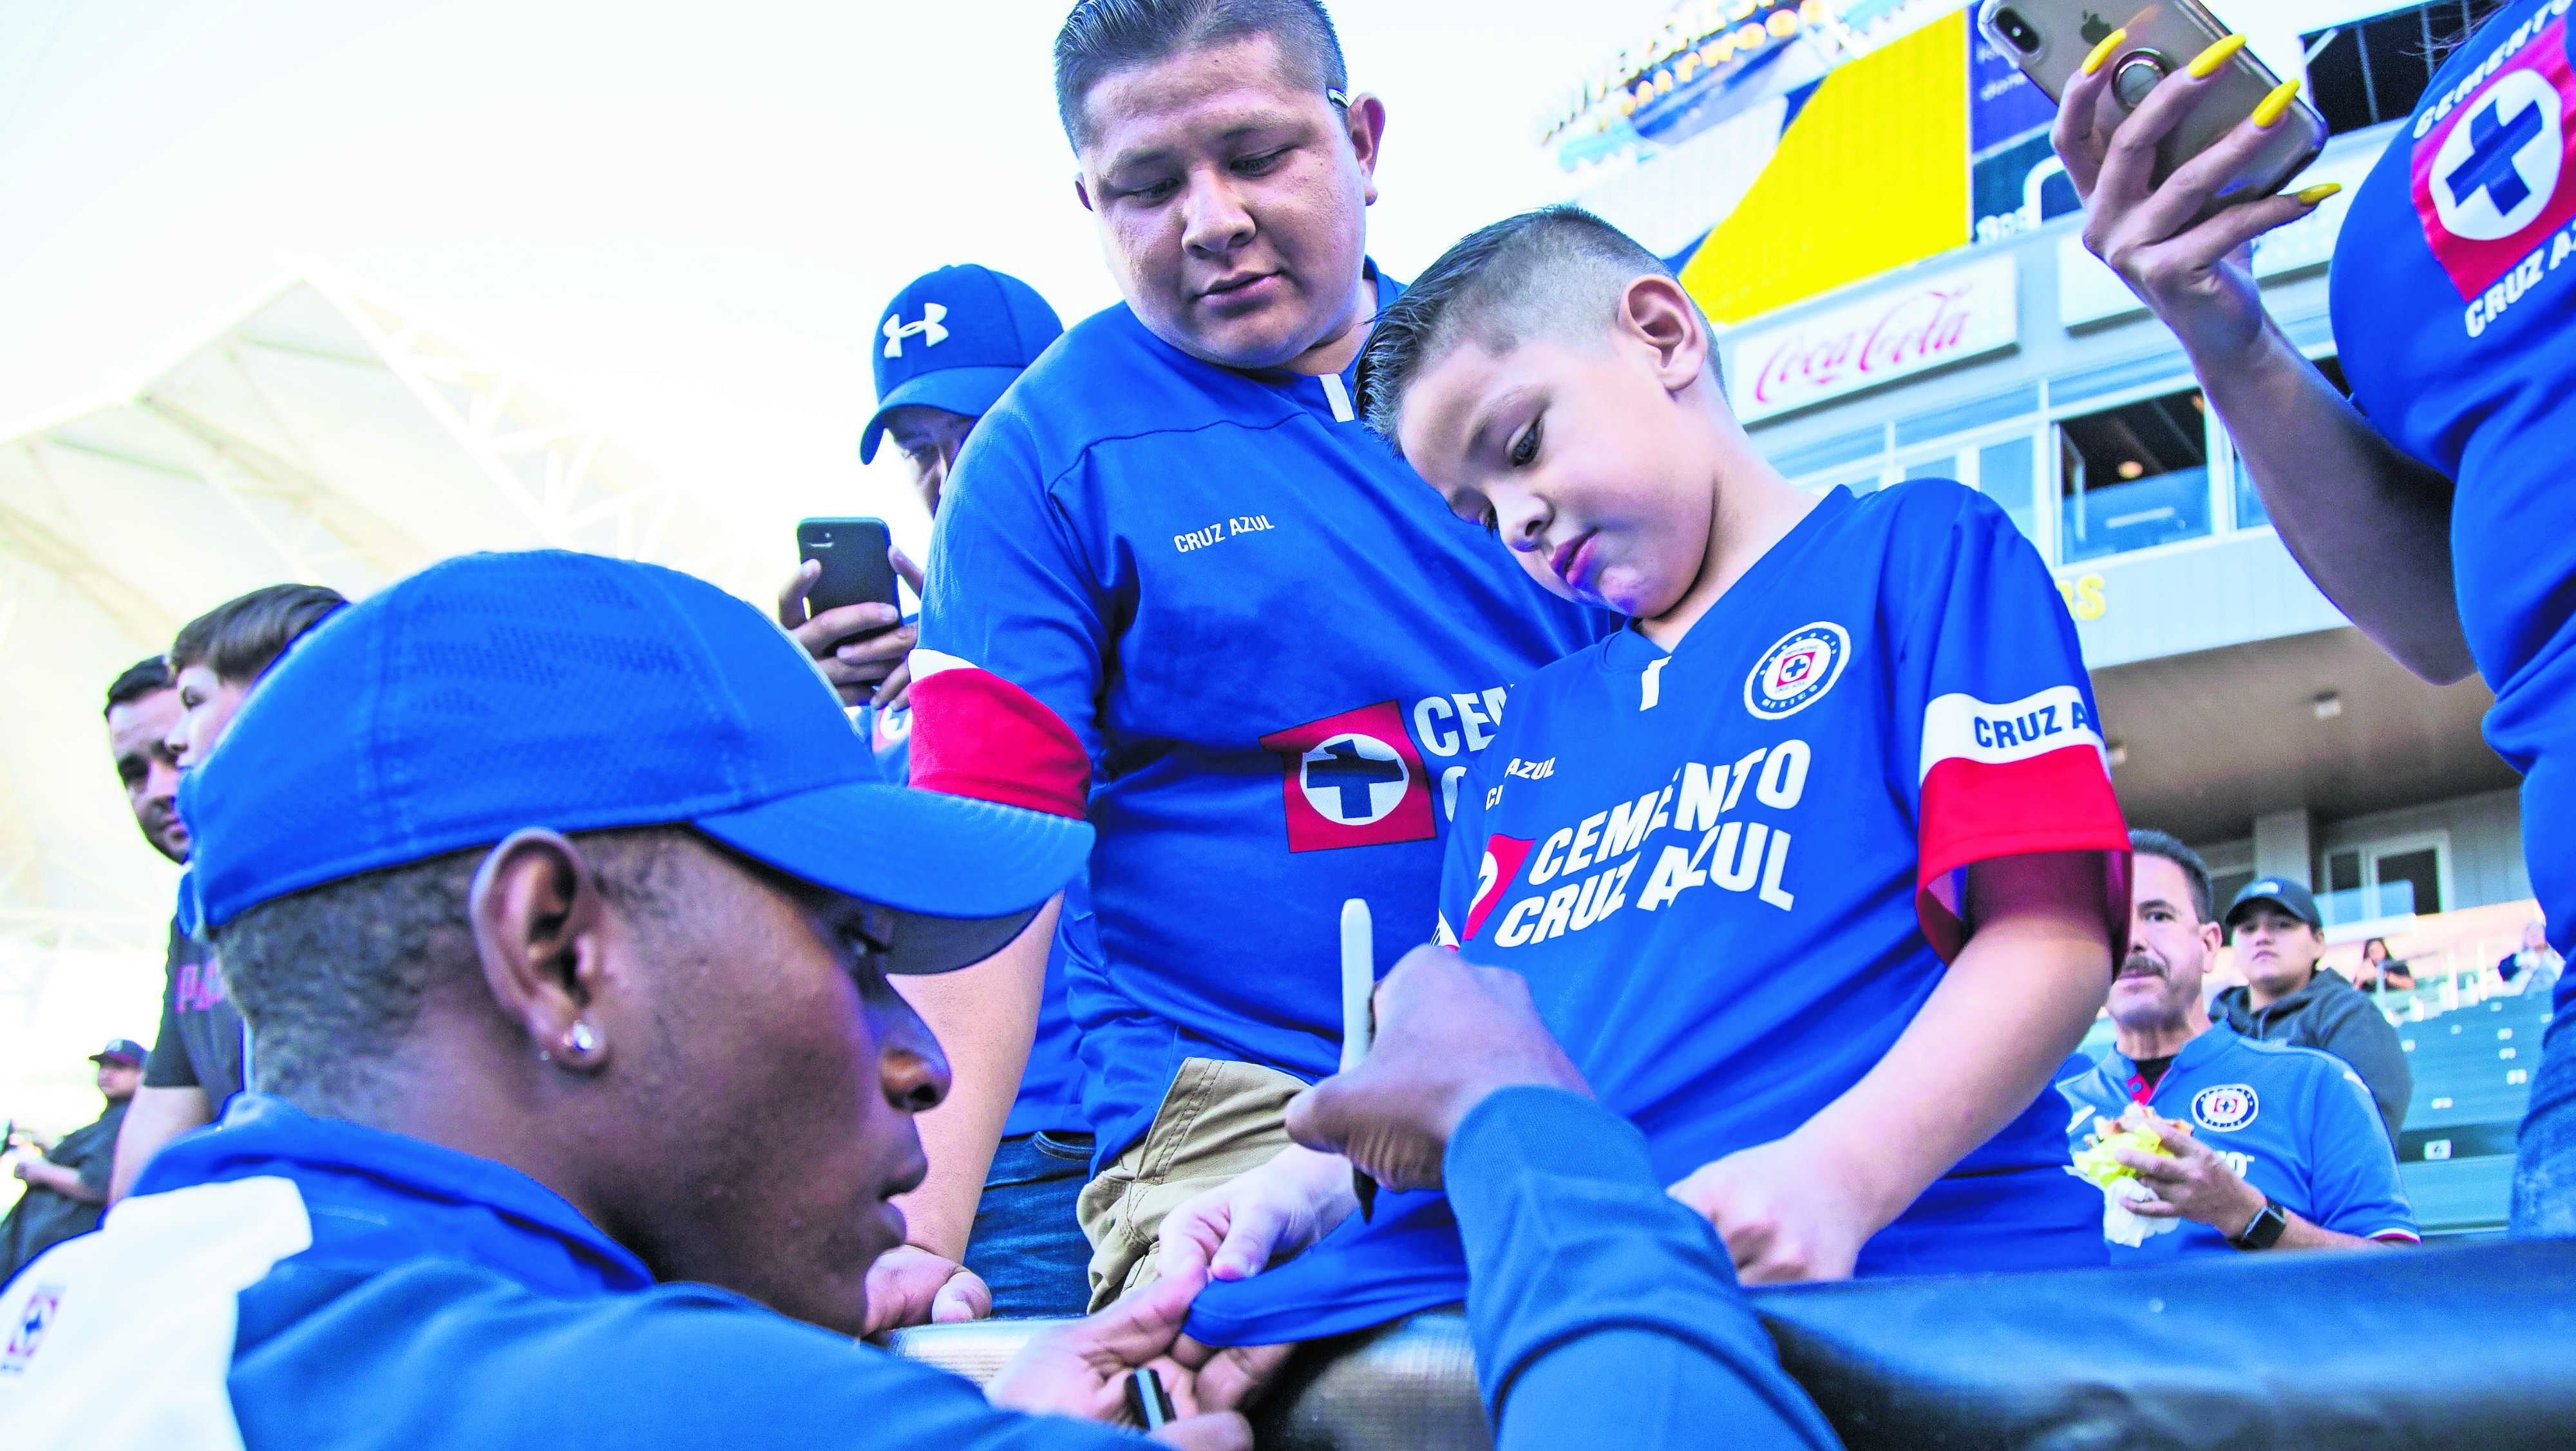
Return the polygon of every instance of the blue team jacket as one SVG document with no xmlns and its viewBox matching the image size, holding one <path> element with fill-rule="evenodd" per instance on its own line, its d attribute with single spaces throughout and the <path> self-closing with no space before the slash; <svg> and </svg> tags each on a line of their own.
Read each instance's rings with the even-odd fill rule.
<svg viewBox="0 0 2576 1451">
<path fill-rule="evenodd" d="M 14 1451 L 185 1451 L 199 1447 L 356 1451 L 491 1451 L 738 1446 L 935 1448 L 1141 1446 L 1118 1429 L 994 1409 L 971 1382 L 783 1317 L 719 1288 L 655 1282 L 638 1258 L 533 1179 L 502 1165 L 418 1140 L 324 1118 L 255 1092 L 238 1097 L 222 1128 L 174 1141 L 99 1232 L 57 1246 L 0 1294 L 0 1422 Z M 1832 1446 L 1831 1431 L 1785 1375 L 1704 1222 L 1662 1195 L 1636 1131 L 1569 1093 L 1519 1088 L 1493 1096 L 1461 1124 L 1446 1161 L 1480 1282 L 1469 1314 L 1489 1408 L 1535 1373 L 1586 1394 L 1532 1393 L 1507 1416 L 1505 1446 L 1679 1444 L 1602 1417 L 1592 1387 L 1660 1377 L 1670 1405 L 1726 1415 L 1747 1444 Z"/>
</svg>

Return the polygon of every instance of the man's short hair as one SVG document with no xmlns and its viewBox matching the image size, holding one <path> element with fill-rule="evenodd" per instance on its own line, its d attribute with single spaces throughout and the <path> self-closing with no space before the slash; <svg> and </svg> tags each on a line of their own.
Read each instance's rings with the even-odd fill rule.
<svg viewBox="0 0 2576 1451">
<path fill-rule="evenodd" d="M 1347 69 L 1334 27 L 1320 0 L 1079 0 L 1059 31 L 1054 47 L 1054 80 L 1059 117 L 1068 138 L 1078 151 L 1095 136 L 1085 108 L 1090 91 L 1110 74 L 1155 64 L 1187 50 L 1222 44 L 1254 35 L 1269 35 L 1277 45 L 1293 81 L 1317 91 L 1347 92 Z"/>
<path fill-rule="evenodd" d="M 256 1087 L 306 1105 L 363 1106 L 380 1090 L 383 1057 L 412 1032 L 424 1001 L 444 981 L 479 972 L 468 909 L 472 880 L 491 847 L 486 844 L 342 879 L 260 903 L 213 933 L 228 988 L 256 1038 Z M 667 848 L 687 827 L 650 827 L 574 834 L 608 898 L 622 907 L 658 915 L 668 895 Z"/>
<path fill-rule="evenodd" d="M 2181 869 L 2189 883 L 2196 924 L 2214 921 L 2214 892 L 2210 873 L 2203 859 L 2192 849 L 2170 834 L 2150 829 L 2132 829 L 2130 839 L 2133 854 L 2155 856 L 2168 860 Z"/>
<path fill-rule="evenodd" d="M 118 706 L 131 704 L 157 692 L 171 688 L 174 679 L 171 668 L 164 656 L 154 655 L 137 662 L 122 672 L 108 688 L 104 710 L 111 713 Z"/>
<path fill-rule="evenodd" d="M 1626 286 L 1642 275 L 1673 275 L 1663 261 L 1622 231 L 1577 205 L 1561 204 L 1526 212 L 1480 229 L 1447 249 L 1374 323 L 1359 365 L 1359 408 L 1369 428 L 1394 444 L 1404 394 L 1422 373 L 1467 339 L 1498 358 L 1535 336 L 1582 340 L 1609 336 Z"/>
<path fill-rule="evenodd" d="M 167 655 L 168 668 L 174 674 L 198 663 L 209 666 L 220 680 L 240 684 L 255 682 L 295 641 L 348 600 L 335 590 L 317 585 L 281 584 L 256 590 L 224 603 L 191 621 L 179 631 Z"/>
</svg>

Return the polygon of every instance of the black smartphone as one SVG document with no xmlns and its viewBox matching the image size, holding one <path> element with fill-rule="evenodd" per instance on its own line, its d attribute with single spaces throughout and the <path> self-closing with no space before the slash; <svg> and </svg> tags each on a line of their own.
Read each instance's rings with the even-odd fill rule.
<svg viewBox="0 0 2576 1451">
<path fill-rule="evenodd" d="M 891 537 L 887 524 L 879 518 L 807 518 L 796 526 L 801 561 L 820 562 L 820 573 L 806 596 L 808 618 L 834 608 L 861 603 L 879 603 L 900 609 L 896 574 L 889 556 Z M 863 639 L 895 627 L 891 624 L 853 634 L 850 639 Z"/>
</svg>

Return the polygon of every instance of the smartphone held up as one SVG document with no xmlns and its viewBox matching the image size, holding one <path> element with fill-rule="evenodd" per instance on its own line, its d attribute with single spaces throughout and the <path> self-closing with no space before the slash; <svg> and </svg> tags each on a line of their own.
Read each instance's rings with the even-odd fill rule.
<svg viewBox="0 0 2576 1451">
<path fill-rule="evenodd" d="M 864 603 L 884 604 L 900 612 L 896 570 L 891 560 L 891 533 L 882 518 L 807 518 L 797 525 L 797 540 L 802 563 L 819 565 L 819 573 L 804 595 L 809 619 L 833 609 Z M 895 627 L 891 623 L 850 635 L 848 639 L 866 639 Z"/>
<path fill-rule="evenodd" d="M 2222 47 L 2234 32 L 2194 0 L 1982 0 L 1976 19 L 1985 37 L 2053 100 L 2061 99 L 2074 77 L 2085 68 L 2110 70 L 2112 98 L 2125 111 L 2136 111 L 2168 76 L 2185 72 L 2208 83 L 2187 114 L 2159 141 L 2151 184 L 2159 184 L 2265 108 L 2268 138 L 2234 180 L 2211 197 L 2205 212 L 2275 193 L 2316 158 L 2327 136 L 2326 122 L 2305 100 L 2266 104 L 2280 87 L 2279 78 L 2244 46 Z"/>
</svg>

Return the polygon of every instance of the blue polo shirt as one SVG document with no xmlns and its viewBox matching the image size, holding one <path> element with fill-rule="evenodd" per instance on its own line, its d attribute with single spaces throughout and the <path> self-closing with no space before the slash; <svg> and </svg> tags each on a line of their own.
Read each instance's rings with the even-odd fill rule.
<svg viewBox="0 0 2576 1451">
<path fill-rule="evenodd" d="M 2132 1101 L 2142 1101 L 2164 1118 L 2191 1124 L 2195 1138 L 2226 1159 L 2231 1169 L 2283 1207 L 2328 1230 L 2368 1238 L 2413 1242 L 2420 1238 L 2395 1159 L 2367 1087 L 2343 1062 L 2316 1050 L 2249 1039 L 2217 1023 L 2182 1049 L 2150 1092 L 2132 1061 L 2111 1046 L 2097 1064 L 2056 1084 L 2072 1112 L 2067 1127 L 2070 1151 L 2084 1146 L 2097 1116 L 2116 1120 Z M 2190 1254 L 2237 1253 L 2217 1229 L 2187 1221 L 2178 1230 L 2149 1237 L 2141 1247 L 2109 1246 L 2114 1263 L 2148 1263 Z"/>
<path fill-rule="evenodd" d="M 939 511 L 914 672 L 914 784 L 1089 819 L 1099 832 L 1089 871 L 1098 956 L 1077 952 L 1066 970 L 1099 1166 L 1142 1137 L 1185 1058 L 1240 1060 L 1311 1080 L 1335 1070 L 1341 1037 L 1337 919 L 1346 898 L 1366 898 L 1375 914 L 1379 972 L 1432 932 L 1443 832 L 1470 764 L 1490 748 L 1513 684 L 1598 636 L 1608 619 L 1547 595 L 1478 527 L 1461 519 L 1353 415 L 1351 372 L 1319 377 L 1228 369 L 1182 354 L 1118 305 L 1081 322 L 1045 353 L 971 433 Z M 1379 276 L 1381 306 L 1399 290 Z"/>
<path fill-rule="evenodd" d="M 2576 860 L 2550 834 L 2576 813 L 2576 490 L 2566 487 L 2568 440 L 2576 437 L 2576 201 L 2576 67 L 2571 67 L 2569 0 L 2516 0 L 2499 10 L 2451 54 L 2352 200 L 2331 272 L 2332 324 L 2356 405 L 2392 443 L 2457 483 L 2451 506 L 2452 560 L 2461 619 L 2479 671 L 2497 695 L 2484 727 L 2488 742 L 2525 777 L 2523 807 L 2530 871 L 2557 949 L 2576 956 Z M 2576 1001 L 2576 973 L 2556 987 L 2558 1012 Z"/>
<path fill-rule="evenodd" d="M 1081 1071 L 1076 1030 L 1065 1000 L 1066 962 L 1072 943 L 1087 939 L 1089 930 L 1084 894 L 1069 885 L 1046 966 L 1042 1001 L 1027 1066 L 1004 1128 L 1004 1138 L 1043 1132 L 1088 1132 L 1081 1108 Z M 880 711 L 871 706 L 862 709 L 860 727 L 869 739 L 884 778 L 897 784 L 910 782 L 911 710 Z"/>
<path fill-rule="evenodd" d="M 2099 854 L 2111 940 L 2125 937 L 2127 832 L 2112 790 L 2074 627 L 2038 555 L 1996 504 L 1956 483 L 1923 479 L 1858 498 L 1837 488 L 1745 573 L 1670 651 L 1629 629 L 1548 668 L 1514 693 L 1511 716 L 1461 801 L 1442 893 L 1443 919 L 1468 959 L 1521 972 L 1549 1026 L 1605 1104 L 1642 1128 L 1665 1182 L 1796 1130 L 1875 1068 L 1929 999 L 1966 937 L 1957 894 L 1969 866 L 2044 851 Z M 1862 1247 L 1861 1276 L 2101 1265 L 2098 1195 L 2070 1176 L 2058 1102 L 2047 1091 Z M 1202 1294 L 1191 1332 L 1212 1343 L 1256 1343 L 1289 1326 L 1364 1323 L 1456 1295 L 1461 1271 L 1430 1207 L 1397 1195 L 1382 1226 L 1350 1222 L 1299 1261 Z"/>
</svg>

